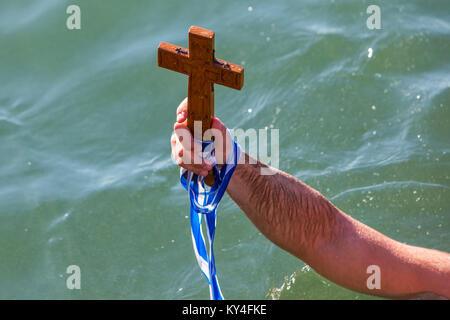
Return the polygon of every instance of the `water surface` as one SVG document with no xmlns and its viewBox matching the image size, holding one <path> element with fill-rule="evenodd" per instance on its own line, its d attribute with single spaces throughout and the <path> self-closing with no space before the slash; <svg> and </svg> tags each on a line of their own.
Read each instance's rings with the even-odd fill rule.
<svg viewBox="0 0 450 320">
<path fill-rule="evenodd" d="M 178 180 L 178 170 L 171 160 L 169 141 L 177 105 L 187 94 L 186 76 L 156 67 L 156 48 L 162 40 L 186 47 L 188 27 L 196 25 L 216 31 L 216 56 L 245 66 L 245 85 L 242 92 L 216 86 L 216 113 L 230 128 L 280 128 L 280 167 L 320 191 L 346 213 L 392 238 L 409 244 L 450 251 L 450 62 L 450 6 L 448 1 L 318 1 L 107 1 L 22 1 L 2 0 L 0 8 L 0 299 L 209 299 L 209 290 L 193 255 L 188 222 L 188 199 Z M 336 286 L 264 238 L 227 195 L 220 206 L 215 246 L 218 273 L 225 299 L 363 299 L 369 297 Z M 73 3 L 82 7 L 82 30 L 68 31 L 66 8 Z M 368 30 L 366 9 L 371 3 L 381 6 L 382 30 Z M 66 289 L 66 267 L 73 264 L 81 266 L 81 290 Z"/>
</svg>

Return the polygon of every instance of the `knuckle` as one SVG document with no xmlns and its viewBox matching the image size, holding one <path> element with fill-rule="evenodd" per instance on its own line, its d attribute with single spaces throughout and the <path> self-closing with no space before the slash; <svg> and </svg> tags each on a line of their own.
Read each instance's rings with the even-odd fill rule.
<svg viewBox="0 0 450 320">
<path fill-rule="evenodd" d="M 173 133 L 172 134 L 170 140 L 172 144 L 175 144 L 177 140 L 175 132 Z"/>
</svg>

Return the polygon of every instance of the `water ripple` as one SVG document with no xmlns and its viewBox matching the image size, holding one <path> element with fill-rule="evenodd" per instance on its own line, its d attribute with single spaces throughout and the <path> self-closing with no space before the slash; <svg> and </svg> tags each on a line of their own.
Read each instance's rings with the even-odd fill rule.
<svg viewBox="0 0 450 320">
<path fill-rule="evenodd" d="M 351 193 L 364 191 L 381 190 L 391 189 L 395 189 L 403 187 L 410 187 L 415 186 L 420 187 L 437 188 L 450 189 L 450 187 L 443 185 L 423 182 L 413 181 L 393 181 L 384 183 L 368 186 L 353 188 L 351 188 L 337 194 L 330 198 L 330 200 L 335 200 L 340 198 Z"/>
</svg>

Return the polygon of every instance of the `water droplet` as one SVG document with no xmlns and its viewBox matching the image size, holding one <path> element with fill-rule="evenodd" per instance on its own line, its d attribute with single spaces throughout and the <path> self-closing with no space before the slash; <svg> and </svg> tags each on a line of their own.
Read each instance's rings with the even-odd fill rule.
<svg viewBox="0 0 450 320">
<path fill-rule="evenodd" d="M 249 108 L 248 111 L 248 113 L 251 113 L 252 112 L 252 108 Z"/>
<path fill-rule="evenodd" d="M 248 9 L 249 12 L 252 12 L 253 11 L 253 7 L 251 6 L 249 6 Z"/>
<path fill-rule="evenodd" d="M 311 269 L 312 268 L 308 265 L 304 265 L 306 266 L 302 267 L 301 271 L 305 272 L 309 272 Z"/>
<path fill-rule="evenodd" d="M 372 105 L 371 108 L 372 110 L 376 110 L 376 106 L 374 105 Z"/>
<path fill-rule="evenodd" d="M 368 50 L 368 58 L 371 58 L 373 54 L 373 50 L 374 49 L 370 48 Z"/>
</svg>

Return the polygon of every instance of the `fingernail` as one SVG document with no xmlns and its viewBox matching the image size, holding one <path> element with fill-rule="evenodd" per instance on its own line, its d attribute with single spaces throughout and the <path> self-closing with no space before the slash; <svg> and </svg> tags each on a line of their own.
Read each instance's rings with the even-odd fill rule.
<svg viewBox="0 0 450 320">
<path fill-rule="evenodd" d="M 187 117 L 186 112 L 187 111 L 183 111 L 177 114 L 177 122 L 183 122 L 186 117 Z"/>
</svg>

